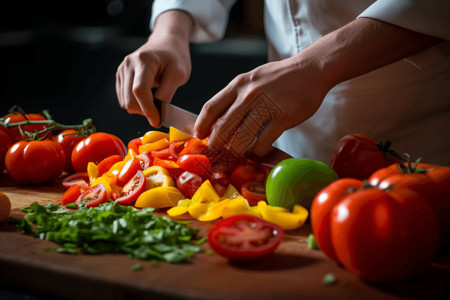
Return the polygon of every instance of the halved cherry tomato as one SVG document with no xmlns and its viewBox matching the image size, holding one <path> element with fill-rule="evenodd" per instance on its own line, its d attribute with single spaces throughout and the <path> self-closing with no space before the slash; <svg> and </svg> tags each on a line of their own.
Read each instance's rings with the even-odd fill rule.
<svg viewBox="0 0 450 300">
<path fill-rule="evenodd" d="M 199 175 L 186 171 L 185 170 L 177 179 L 177 187 L 186 198 L 192 198 L 192 197 L 203 182 L 201 177 Z"/>
<path fill-rule="evenodd" d="M 179 154 L 181 157 L 181 155 L 190 154 L 201 154 L 207 147 L 208 143 L 208 139 L 203 139 L 201 140 L 197 138 L 193 137 L 194 138 L 189 139 L 184 148 Z"/>
<path fill-rule="evenodd" d="M 132 149 L 135 153 L 139 153 L 139 146 L 143 145 L 142 144 L 142 137 L 138 137 L 138 138 L 133 139 L 128 142 L 128 149 Z"/>
<path fill-rule="evenodd" d="M 140 161 L 141 170 L 143 170 L 151 166 L 152 161 L 149 156 L 145 153 L 141 153 L 135 157 Z"/>
<path fill-rule="evenodd" d="M 138 170 L 134 177 L 127 182 L 123 188 L 121 192 L 121 195 L 116 201 L 121 204 L 129 204 L 134 202 L 144 190 L 146 180 L 144 175 L 142 171 Z"/>
<path fill-rule="evenodd" d="M 75 202 L 79 197 L 81 194 L 81 190 L 79 186 L 77 185 L 73 185 L 68 189 L 66 190 L 61 199 L 63 205 L 67 205 L 67 204 Z"/>
<path fill-rule="evenodd" d="M 231 260 L 249 260 L 259 258 L 267 255 L 273 252 L 278 246 L 284 238 L 284 231 L 278 226 L 263 220 L 254 216 L 246 215 L 237 215 L 219 221 L 210 231 L 208 235 L 208 242 L 212 249 L 219 254 Z"/>
<path fill-rule="evenodd" d="M 64 171 L 68 173 L 73 173 L 74 171 L 71 158 L 72 152 L 77 143 L 84 139 L 84 137 L 77 132 L 77 131 L 73 129 L 69 129 L 63 131 L 56 136 L 55 141 L 60 144 L 64 151 L 66 159 Z"/>
<path fill-rule="evenodd" d="M 82 203 L 86 202 L 86 207 L 96 207 L 103 203 L 107 202 L 106 187 L 101 183 L 100 183 L 96 185 L 83 192 L 78 198 L 75 202 L 79 207 Z"/>
<path fill-rule="evenodd" d="M 114 164 L 123 160 L 122 156 L 118 155 L 112 155 L 102 160 L 97 166 L 98 171 L 98 175 L 96 176 L 101 176 L 105 173 L 109 171 Z"/>
<path fill-rule="evenodd" d="M 119 186 L 123 186 L 132 178 L 133 178 L 137 171 L 142 169 L 141 166 L 141 161 L 136 157 L 131 158 L 133 159 L 128 160 L 118 175 L 117 179 L 117 183 Z"/>
<path fill-rule="evenodd" d="M 186 142 L 184 141 L 180 141 L 176 140 L 171 142 L 168 150 L 170 154 L 171 155 L 176 159 L 177 159 L 181 156 L 180 155 L 179 153 L 184 149 Z"/>
<path fill-rule="evenodd" d="M 187 154 L 179 157 L 178 161 L 177 159 L 177 164 L 183 169 L 192 173 L 198 174 L 198 175 L 202 176 L 211 170 L 211 165 L 209 160 L 207 156 L 206 155 L 198 154 Z"/>
<path fill-rule="evenodd" d="M 267 201 L 267 199 L 265 191 L 265 187 L 262 183 L 257 181 L 252 181 L 254 182 L 248 182 L 243 184 L 241 189 L 241 193 L 244 198 L 248 201 L 251 206 L 253 206 L 257 205 L 259 201 Z"/>
<path fill-rule="evenodd" d="M 89 177 L 87 172 L 79 172 L 70 175 L 66 177 L 62 180 L 62 183 L 63 187 L 67 189 L 74 185 L 76 185 L 80 188 L 85 190 L 89 188 Z"/>
</svg>

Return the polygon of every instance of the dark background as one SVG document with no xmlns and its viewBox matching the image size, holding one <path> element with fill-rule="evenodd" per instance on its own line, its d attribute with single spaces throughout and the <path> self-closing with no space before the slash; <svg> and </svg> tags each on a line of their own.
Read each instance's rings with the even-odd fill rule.
<svg viewBox="0 0 450 300">
<path fill-rule="evenodd" d="M 123 58 L 144 43 L 149 34 L 149 24 L 152 0 L 79 0 L 77 1 L 4 1 L 0 10 L 0 115 L 4 115 L 12 105 L 18 105 L 30 113 L 48 109 L 55 120 L 64 124 L 80 124 L 84 118 L 93 118 L 97 130 L 116 134 L 126 143 L 131 139 L 139 136 L 152 129 L 144 117 L 136 115 L 130 115 L 119 107 L 115 92 L 115 73 Z M 192 111 L 198 113 L 204 103 L 237 75 L 266 62 L 266 45 L 264 39 L 262 20 L 262 0 L 240 0 L 233 6 L 225 39 L 214 43 L 191 45 L 193 68 L 191 78 L 187 84 L 179 89 L 174 98 L 173 103 Z"/>
</svg>

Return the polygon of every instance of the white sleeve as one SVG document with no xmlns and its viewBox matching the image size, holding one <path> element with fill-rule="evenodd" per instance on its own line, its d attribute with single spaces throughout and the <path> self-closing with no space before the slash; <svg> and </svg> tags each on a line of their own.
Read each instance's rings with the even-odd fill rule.
<svg viewBox="0 0 450 300">
<path fill-rule="evenodd" d="M 181 10 L 190 14 L 194 21 L 194 27 L 190 39 L 191 42 L 208 42 L 217 40 L 223 37 L 227 26 L 229 11 L 236 0 L 155 0 L 152 7 L 152 14 L 150 22 L 150 29 L 153 30 L 157 17 L 162 13 L 169 10 Z"/>
<path fill-rule="evenodd" d="M 357 17 L 366 17 L 376 19 L 414 31 L 433 36 L 446 40 L 450 40 L 450 0 L 377 0 Z"/>
</svg>

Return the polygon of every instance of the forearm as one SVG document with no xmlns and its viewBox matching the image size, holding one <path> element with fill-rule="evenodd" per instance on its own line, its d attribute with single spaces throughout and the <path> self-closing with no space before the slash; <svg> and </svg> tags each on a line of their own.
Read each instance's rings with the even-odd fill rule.
<svg viewBox="0 0 450 300">
<path fill-rule="evenodd" d="M 155 38 L 174 37 L 178 39 L 182 42 L 189 43 L 189 39 L 193 26 L 193 21 L 188 13 L 180 10 L 170 10 L 159 15 L 155 23 L 154 29 L 149 38 Z"/>
<path fill-rule="evenodd" d="M 346 80 L 359 76 L 409 56 L 433 45 L 441 41 L 437 38 L 415 32 L 393 25 L 376 20 L 367 18 L 359 18 L 345 26 L 323 37 L 292 59 L 300 61 L 306 60 L 316 65 L 323 74 L 325 83 L 331 88 L 335 85 Z"/>
</svg>

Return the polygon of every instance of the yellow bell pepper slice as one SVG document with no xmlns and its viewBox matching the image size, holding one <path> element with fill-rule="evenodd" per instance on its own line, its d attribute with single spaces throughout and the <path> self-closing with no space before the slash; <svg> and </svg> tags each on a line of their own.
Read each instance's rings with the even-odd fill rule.
<svg viewBox="0 0 450 300">
<path fill-rule="evenodd" d="M 97 165 L 93 162 L 89 162 L 87 166 L 87 171 L 90 183 L 92 183 L 98 176 L 98 170 Z"/>
<path fill-rule="evenodd" d="M 283 229 L 287 230 L 294 229 L 298 228 L 303 225 L 306 220 L 308 216 L 308 211 L 300 205 L 294 205 L 293 212 L 289 212 L 287 209 L 280 207 L 276 207 L 268 205 L 265 201 L 259 201 L 257 206 L 261 214 L 263 219 L 267 221 L 278 225 Z"/>
<path fill-rule="evenodd" d="M 159 131 L 150 131 L 146 133 L 145 133 L 143 137 L 142 138 L 142 142 L 143 146 L 145 144 L 152 143 L 165 138 L 169 139 L 169 135 L 170 134 Z"/>
<path fill-rule="evenodd" d="M 222 217 L 224 218 L 231 217 L 231 216 L 243 214 L 244 215 L 250 215 L 262 218 L 261 217 L 259 210 L 253 208 L 249 205 L 247 200 L 243 197 L 242 196 L 238 196 L 227 203 L 225 207 L 223 208 L 222 213 Z"/>
<path fill-rule="evenodd" d="M 181 192 L 176 187 L 170 186 L 159 186 L 161 187 L 156 187 L 148 190 L 142 193 L 138 198 L 135 203 L 135 207 L 140 208 L 149 207 L 156 208 L 160 208 L 173 207 L 177 205 L 178 201 L 185 198 Z"/>
<path fill-rule="evenodd" d="M 220 201 L 220 197 L 217 193 L 214 188 L 211 184 L 209 180 L 205 180 L 202 184 L 197 190 L 192 197 L 192 204 L 194 204 L 198 202 L 204 203 L 211 202 L 216 202 Z"/>
<path fill-rule="evenodd" d="M 111 189 L 110 182 L 104 177 L 98 177 L 91 183 L 90 187 L 92 187 L 100 183 L 101 183 L 105 186 L 106 194 L 107 199 L 111 199 L 112 187 Z"/>
<path fill-rule="evenodd" d="M 203 222 L 213 221 L 221 217 L 225 208 L 232 199 L 225 199 L 218 202 L 214 202 L 204 203 L 198 202 L 194 204 L 189 207 L 189 214 L 195 218 Z"/>
<path fill-rule="evenodd" d="M 173 207 L 168 210 L 167 209 L 167 214 L 172 217 L 178 217 L 183 215 L 187 213 L 188 211 L 188 207 L 189 207 L 191 203 L 191 199 L 183 199 L 178 201 L 177 206 Z"/>
<path fill-rule="evenodd" d="M 123 160 L 126 162 L 134 157 L 138 155 L 138 153 L 136 153 L 133 149 L 129 149 L 127 154 Z"/>
<path fill-rule="evenodd" d="M 221 198 L 222 199 L 226 199 L 231 198 L 229 199 L 235 198 L 241 195 L 237 189 L 231 184 L 229 184 L 225 193 Z"/>
<path fill-rule="evenodd" d="M 182 140 L 187 140 L 191 138 L 192 138 L 192 136 L 186 133 L 185 133 L 174 127 L 170 126 L 169 131 L 169 138 L 170 142 L 177 140 L 184 141 Z"/>
<path fill-rule="evenodd" d="M 110 176 L 108 177 L 113 177 L 118 175 L 123 168 L 126 163 L 126 161 L 119 161 L 112 166 L 109 171 L 104 174 L 105 175 Z"/>
<path fill-rule="evenodd" d="M 151 166 L 143 171 L 144 175 L 146 179 L 146 184 L 145 189 L 150 189 L 161 186 L 175 186 L 175 183 L 168 170 L 162 167 L 158 166 Z"/>
<path fill-rule="evenodd" d="M 154 142 L 144 144 L 140 146 L 139 147 L 139 152 L 141 153 L 146 152 L 146 153 L 150 152 L 154 150 L 160 150 L 166 148 L 167 148 L 170 146 L 170 142 L 168 138 L 163 138 Z"/>
</svg>

